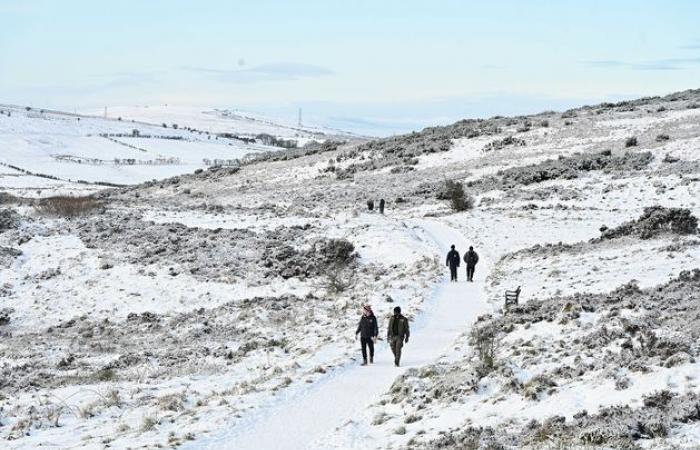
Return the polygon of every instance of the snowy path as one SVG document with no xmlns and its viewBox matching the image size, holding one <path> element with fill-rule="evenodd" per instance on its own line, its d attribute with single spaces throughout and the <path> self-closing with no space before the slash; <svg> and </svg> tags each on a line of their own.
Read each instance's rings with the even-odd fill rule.
<svg viewBox="0 0 700 450">
<path fill-rule="evenodd" d="M 404 349 L 401 368 L 394 368 L 392 355 L 385 341 L 378 343 L 374 366 L 362 367 L 354 363 L 335 371 L 318 383 L 284 398 L 252 418 L 244 419 L 227 429 L 185 445 L 183 448 L 205 449 L 234 448 L 238 450 L 258 449 L 301 450 L 319 445 L 318 440 L 358 415 L 387 391 L 397 376 L 410 367 L 419 367 L 434 361 L 447 351 L 458 336 L 465 331 L 477 316 L 485 312 L 486 306 L 481 287 L 487 270 L 481 262 L 475 283 L 465 283 L 464 267 L 460 267 L 460 283 L 449 283 L 449 276 L 437 286 L 431 298 L 425 302 L 425 310 L 412 324 L 412 337 Z M 461 252 L 469 246 L 458 232 L 436 221 L 421 220 L 410 222 L 423 230 L 426 235 L 434 241 L 443 254 L 453 242 Z M 380 337 L 386 333 L 386 323 L 380 323 Z"/>
</svg>

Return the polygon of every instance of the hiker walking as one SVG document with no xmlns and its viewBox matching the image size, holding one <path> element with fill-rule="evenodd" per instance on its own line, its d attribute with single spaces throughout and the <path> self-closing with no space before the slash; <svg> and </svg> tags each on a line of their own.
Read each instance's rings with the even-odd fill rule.
<svg viewBox="0 0 700 450">
<path fill-rule="evenodd" d="M 371 200 L 367 200 L 367 206 L 369 211 L 372 211 L 374 208 L 374 200 L 370 199 Z"/>
<path fill-rule="evenodd" d="M 401 308 L 398 306 L 394 308 L 394 314 L 389 320 L 387 334 L 387 338 L 394 356 L 394 362 L 396 367 L 399 367 L 400 363 L 402 348 L 404 343 L 408 343 L 410 334 L 408 319 L 401 314 Z"/>
<path fill-rule="evenodd" d="M 382 198 L 379 203 L 379 210 L 380 214 L 384 214 L 385 202 L 386 201 Z"/>
<path fill-rule="evenodd" d="M 366 366 L 368 362 L 367 347 L 369 348 L 369 363 L 373 363 L 374 351 L 374 347 L 378 334 L 378 327 L 377 320 L 372 310 L 370 305 L 364 305 L 362 316 L 360 320 L 355 334 L 356 340 L 359 333 L 361 344 L 361 348 L 363 360 L 362 366 Z"/>
<path fill-rule="evenodd" d="M 466 263 L 467 281 L 469 282 L 473 282 L 473 278 L 476 264 L 477 264 L 479 260 L 479 256 L 474 250 L 472 246 L 470 246 L 468 252 L 464 256 L 464 262 Z"/>
<path fill-rule="evenodd" d="M 446 260 L 446 264 L 450 269 L 451 281 L 457 282 L 457 269 L 460 265 L 460 256 L 458 252 L 455 248 L 455 245 L 453 244 L 450 251 L 448 252 Z"/>
</svg>

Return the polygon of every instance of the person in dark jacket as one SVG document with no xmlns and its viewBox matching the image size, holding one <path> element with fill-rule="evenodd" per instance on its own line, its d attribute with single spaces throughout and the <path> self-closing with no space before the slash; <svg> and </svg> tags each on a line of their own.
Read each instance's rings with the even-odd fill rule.
<svg viewBox="0 0 700 450">
<path fill-rule="evenodd" d="M 451 281 L 457 282 L 457 269 L 460 265 L 460 256 L 458 252 L 455 248 L 455 245 L 453 244 L 450 251 L 448 252 L 446 260 L 446 264 L 450 269 Z"/>
<path fill-rule="evenodd" d="M 373 364 L 374 351 L 374 347 L 378 334 L 378 327 L 377 320 L 369 304 L 363 307 L 363 313 L 358 325 L 356 332 L 356 340 L 359 333 L 360 337 L 363 360 L 362 366 L 366 366 L 368 362 L 367 348 L 369 348 L 369 362 Z"/>
<path fill-rule="evenodd" d="M 394 356 L 394 362 L 396 367 L 399 367 L 403 347 L 404 343 L 408 343 L 410 335 L 409 323 L 408 319 L 401 314 L 401 308 L 397 306 L 394 309 L 394 314 L 389 320 L 387 334 L 387 338 Z"/>
<path fill-rule="evenodd" d="M 464 262 L 466 263 L 467 281 L 469 282 L 473 282 L 473 278 L 476 264 L 478 263 L 479 259 L 478 254 L 474 250 L 471 245 L 468 252 L 464 256 Z"/>
<path fill-rule="evenodd" d="M 379 203 L 379 210 L 380 214 L 384 214 L 385 202 L 386 201 L 382 198 Z"/>
</svg>

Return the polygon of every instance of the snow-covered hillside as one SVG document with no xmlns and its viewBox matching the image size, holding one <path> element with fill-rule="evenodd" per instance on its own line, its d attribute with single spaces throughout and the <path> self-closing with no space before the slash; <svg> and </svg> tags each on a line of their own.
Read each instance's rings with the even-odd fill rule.
<svg viewBox="0 0 700 450">
<path fill-rule="evenodd" d="M 299 127 L 298 124 L 286 123 L 281 120 L 274 120 L 256 113 L 232 109 L 217 109 L 202 107 L 193 107 L 166 105 L 150 105 L 148 106 L 112 106 L 107 109 L 108 117 L 160 125 L 164 123 L 169 125 L 174 123 L 182 127 L 187 127 L 214 133 L 234 133 L 241 136 L 254 137 L 259 134 L 267 134 L 281 138 L 296 140 L 300 146 L 312 140 L 323 139 L 328 136 L 353 136 L 349 133 L 324 127 L 304 126 Z M 104 114 L 104 110 L 86 110 L 86 114 L 100 116 Z"/>
<path fill-rule="evenodd" d="M 235 165 L 237 160 L 251 154 L 282 150 L 271 142 L 261 142 L 256 136 L 262 133 L 303 146 L 311 142 L 322 142 L 334 136 L 318 130 L 301 130 L 277 124 L 259 117 L 254 118 L 220 111 L 203 111 L 191 108 L 117 108 L 119 115 L 107 118 L 0 105 L 0 188 L 4 188 L 25 196 L 61 192 L 93 192 L 101 188 L 99 184 L 128 185 L 188 173 L 214 165 Z"/>
<path fill-rule="evenodd" d="M 700 90 L 524 117 L 469 120 L 408 135 L 307 153 L 285 153 L 234 169 L 205 170 L 137 186 L 99 191 L 96 204 L 77 217 L 55 216 L 43 203 L 3 195 L 0 223 L 0 441 L 5 448 L 131 448 L 342 449 L 697 448 L 700 438 L 700 382 L 698 372 L 700 325 L 700 240 L 697 227 L 700 207 Z M 364 368 L 354 334 L 363 304 L 371 304 L 380 323 L 375 363 Z M 401 306 L 413 331 L 400 367 L 395 367 L 386 340 L 388 318 L 396 305 Z M 445 255 L 451 243 L 462 253 L 471 244 L 480 255 L 474 283 L 466 283 L 462 266 L 457 284 L 446 280 Z M 462 183 L 472 209 L 452 210 L 446 180 Z M 520 305 L 504 309 L 504 291 L 521 287 Z M 386 212 L 368 209 L 367 201 L 386 199 Z"/>
</svg>

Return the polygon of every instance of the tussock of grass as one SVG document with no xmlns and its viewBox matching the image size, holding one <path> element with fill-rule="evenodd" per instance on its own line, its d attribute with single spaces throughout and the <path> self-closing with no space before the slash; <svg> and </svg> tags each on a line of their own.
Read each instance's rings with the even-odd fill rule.
<svg viewBox="0 0 700 450">
<path fill-rule="evenodd" d="M 39 200 L 38 204 L 35 207 L 41 214 L 49 216 L 68 217 L 74 217 L 81 216 L 96 212 L 102 208 L 103 204 L 93 197 L 89 196 L 78 197 L 70 196 L 55 196 Z"/>
</svg>

